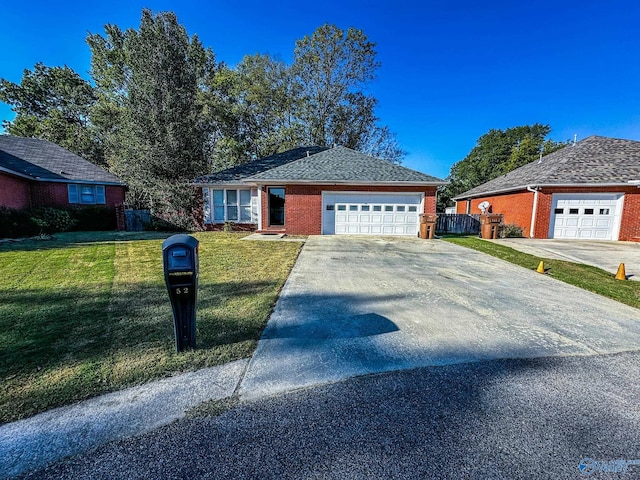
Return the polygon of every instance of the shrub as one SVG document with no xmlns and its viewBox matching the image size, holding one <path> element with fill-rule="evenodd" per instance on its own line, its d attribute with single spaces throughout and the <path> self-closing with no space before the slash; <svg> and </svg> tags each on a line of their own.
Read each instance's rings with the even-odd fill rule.
<svg viewBox="0 0 640 480">
<path fill-rule="evenodd" d="M 116 216 L 114 210 L 110 208 L 102 206 L 91 206 L 74 209 L 71 213 L 76 222 L 76 223 L 73 229 L 77 231 L 103 231 L 114 230 L 117 228 L 116 221 Z"/>
<path fill-rule="evenodd" d="M 523 238 L 523 229 L 519 225 L 513 224 L 506 224 L 502 226 L 500 234 L 501 238 Z"/>
<path fill-rule="evenodd" d="M 70 212 L 66 210 L 62 210 L 48 207 L 40 207 L 31 210 L 31 218 L 40 228 L 40 233 L 49 233 L 64 232 L 70 230 L 78 222 L 72 216 Z"/>
<path fill-rule="evenodd" d="M 41 232 L 40 226 L 32 217 L 30 212 L 5 208 L 0 208 L 0 238 L 12 238 L 29 237 L 37 234 Z"/>
</svg>

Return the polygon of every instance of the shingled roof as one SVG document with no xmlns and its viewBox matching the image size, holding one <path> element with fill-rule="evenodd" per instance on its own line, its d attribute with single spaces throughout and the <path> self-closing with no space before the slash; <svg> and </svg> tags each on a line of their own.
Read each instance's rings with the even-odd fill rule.
<svg viewBox="0 0 640 480">
<path fill-rule="evenodd" d="M 528 186 L 569 186 L 628 185 L 629 181 L 640 180 L 640 142 L 599 136 L 590 136 L 575 144 L 567 146 L 544 157 L 539 161 L 535 161 L 456 196 L 455 200 L 524 189 Z"/>
<path fill-rule="evenodd" d="M 255 175 L 260 173 L 286 164 L 307 156 L 312 155 L 327 149 L 328 147 L 309 146 L 311 147 L 300 147 L 281 153 L 262 158 L 240 165 L 236 166 L 208 175 L 197 178 L 193 181 L 196 184 L 238 184 L 248 177 Z"/>
<path fill-rule="evenodd" d="M 379 183 L 406 183 L 438 185 L 448 183 L 432 176 L 380 159 L 344 147 L 338 146 L 333 148 L 319 147 L 302 147 L 199 178 L 194 180 L 195 184 L 264 183 L 342 183 L 348 184 Z"/>
<path fill-rule="evenodd" d="M 42 139 L 18 137 L 7 135 L 0 135 L 0 170 L 36 181 L 63 182 L 68 183 L 92 183 L 120 185 L 125 185 L 119 178 L 75 154 L 51 142 Z"/>
<path fill-rule="evenodd" d="M 440 184 L 447 183 L 440 179 L 387 161 L 364 154 L 342 146 L 338 146 L 321 152 L 249 177 L 246 179 L 257 183 L 268 182 L 297 183 L 324 183 L 328 182 L 343 183 L 401 183 Z"/>
</svg>

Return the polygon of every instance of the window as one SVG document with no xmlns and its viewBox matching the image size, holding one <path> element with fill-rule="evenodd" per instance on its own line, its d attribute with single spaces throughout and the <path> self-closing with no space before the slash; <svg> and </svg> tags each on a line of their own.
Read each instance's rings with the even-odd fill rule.
<svg viewBox="0 0 640 480">
<path fill-rule="evenodd" d="M 349 211 L 358 211 L 358 206 L 356 205 L 350 205 L 349 207 Z"/>
<path fill-rule="evenodd" d="M 382 210 L 382 209 L 381 205 L 374 205 L 373 207 L 373 211 L 376 212 L 381 212 Z"/>
<path fill-rule="evenodd" d="M 252 214 L 252 194 L 250 189 L 213 189 L 203 188 L 203 198 L 205 206 L 204 214 L 205 218 L 205 223 L 222 223 L 226 221 L 242 223 L 255 223 L 256 214 Z"/>
<path fill-rule="evenodd" d="M 405 212 L 405 206 L 398 205 L 396 208 L 396 211 L 399 212 Z"/>
<path fill-rule="evenodd" d="M 338 211 L 346 211 L 346 205 L 338 205 L 337 208 Z"/>
<path fill-rule="evenodd" d="M 569 214 L 573 215 L 577 215 L 579 213 L 579 209 L 577 208 L 570 208 L 569 210 Z"/>
<path fill-rule="evenodd" d="M 554 212 L 556 215 L 560 214 L 564 214 L 564 208 L 556 208 L 554 211 Z"/>
<path fill-rule="evenodd" d="M 101 185 L 88 185 L 68 184 L 68 202 L 74 204 L 106 204 L 105 186 Z"/>
<path fill-rule="evenodd" d="M 388 212 L 392 212 L 393 210 L 393 205 L 385 205 L 384 207 L 384 211 Z"/>
<path fill-rule="evenodd" d="M 609 215 L 610 211 L 610 209 L 608 208 L 602 208 L 604 209 L 600 209 L 599 212 L 600 215 Z"/>
<path fill-rule="evenodd" d="M 593 215 L 594 213 L 594 209 L 592 208 L 585 208 L 584 210 L 584 214 L 587 215 Z"/>
<path fill-rule="evenodd" d="M 326 210 L 329 211 L 334 211 L 335 207 L 335 205 L 326 205 Z"/>
<path fill-rule="evenodd" d="M 370 209 L 369 205 L 362 205 L 361 207 L 361 211 L 366 212 L 368 212 Z"/>
<path fill-rule="evenodd" d="M 415 206 L 409 206 L 408 209 L 409 212 L 417 212 L 417 207 Z"/>
</svg>

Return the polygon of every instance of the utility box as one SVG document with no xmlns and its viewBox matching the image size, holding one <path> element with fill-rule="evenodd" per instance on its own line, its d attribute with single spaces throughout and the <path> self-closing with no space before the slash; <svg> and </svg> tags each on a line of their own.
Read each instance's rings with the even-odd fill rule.
<svg viewBox="0 0 640 480">
<path fill-rule="evenodd" d="M 422 214 L 420 217 L 420 226 L 419 237 L 422 239 L 433 239 L 435 232 L 435 228 L 438 216 L 434 214 Z"/>
<path fill-rule="evenodd" d="M 499 228 L 502 221 L 502 214 L 480 214 L 481 234 L 481 238 L 486 239 L 498 239 Z"/>
<path fill-rule="evenodd" d="M 165 282 L 168 290 L 173 312 L 176 343 L 176 351 L 181 352 L 188 348 L 196 348 L 196 304 L 198 281 L 199 259 L 198 260 L 199 241 L 193 237 L 185 234 L 178 234 L 170 237 L 164 241 L 162 245 Z"/>
</svg>

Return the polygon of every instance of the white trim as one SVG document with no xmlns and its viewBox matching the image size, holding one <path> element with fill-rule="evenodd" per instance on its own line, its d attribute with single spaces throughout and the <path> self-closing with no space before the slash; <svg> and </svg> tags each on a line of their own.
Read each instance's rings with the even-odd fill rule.
<svg viewBox="0 0 640 480">
<path fill-rule="evenodd" d="M 256 223 L 252 210 L 252 186 L 246 185 L 227 186 L 211 185 L 202 187 L 203 189 L 207 188 L 209 192 L 210 221 L 204 223 L 212 225 L 219 224 L 229 221 L 236 224 L 251 225 Z M 250 195 L 250 201 L 249 206 L 251 214 L 251 219 L 248 221 L 244 221 L 240 220 L 242 215 L 242 210 L 243 205 L 240 203 L 241 191 L 249 191 Z M 232 190 L 236 191 L 236 204 L 232 206 L 237 207 L 238 220 L 229 220 L 228 215 L 227 191 Z M 223 191 L 223 205 L 217 204 L 218 207 L 222 206 L 224 209 L 223 220 L 217 220 L 215 214 L 214 191 Z"/>
<path fill-rule="evenodd" d="M 435 186 L 447 185 L 451 182 L 445 181 L 423 182 L 395 181 L 387 181 L 383 182 L 377 181 L 329 181 L 307 180 L 279 180 L 257 179 L 252 178 L 245 180 L 245 184 L 252 184 L 268 186 L 293 185 L 309 185 L 332 186 L 387 186 L 403 186 L 412 187 Z"/>
<path fill-rule="evenodd" d="M 258 187 L 257 186 L 258 196 L 258 230 L 262 230 L 263 228 L 263 218 L 262 211 L 263 193 L 262 188 Z"/>
</svg>

